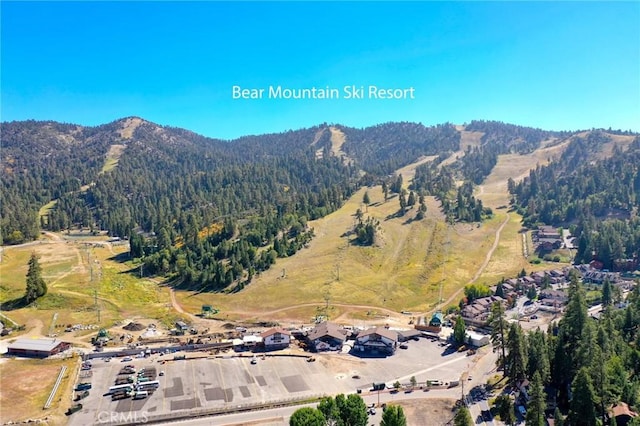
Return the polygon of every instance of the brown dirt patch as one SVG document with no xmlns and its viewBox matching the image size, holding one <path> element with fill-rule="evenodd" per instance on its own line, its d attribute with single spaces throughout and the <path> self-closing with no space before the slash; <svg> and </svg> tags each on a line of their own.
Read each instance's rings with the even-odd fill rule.
<svg viewBox="0 0 640 426">
<path fill-rule="evenodd" d="M 0 365 L 0 374 L 3 383 L 11 383 L 11 386 L 3 386 L 0 395 L 0 406 L 5 408 L 0 413 L 0 422 L 5 423 L 9 421 L 23 421 L 29 419 L 48 419 L 47 424 L 56 424 L 56 421 L 51 421 L 52 417 L 59 417 L 69 404 L 66 398 L 69 394 L 70 380 L 74 373 L 74 360 L 36 360 L 10 359 Z M 68 370 L 53 401 L 52 407 L 48 410 L 42 410 L 63 365 L 67 365 Z M 6 407 L 11 407 L 10 411 Z"/>
<path fill-rule="evenodd" d="M 393 403 L 402 406 L 409 425 L 446 425 L 453 419 L 454 413 L 452 409 L 455 403 L 455 399 L 424 399 L 420 400 L 406 400 Z"/>
</svg>

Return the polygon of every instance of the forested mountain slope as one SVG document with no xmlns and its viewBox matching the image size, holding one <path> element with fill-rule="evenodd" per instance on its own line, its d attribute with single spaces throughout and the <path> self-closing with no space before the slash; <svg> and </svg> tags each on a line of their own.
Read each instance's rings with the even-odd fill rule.
<svg viewBox="0 0 640 426">
<path fill-rule="evenodd" d="M 601 158 L 602 149 L 613 140 L 611 135 L 600 131 L 593 131 L 580 136 L 573 136 L 570 143 L 560 158 L 546 166 L 533 168 L 528 177 L 518 184 L 512 181 L 508 183 L 517 207 L 523 215 L 527 224 L 573 225 L 578 241 L 577 262 L 589 261 L 594 257 L 604 263 L 606 268 L 615 268 L 618 261 L 639 256 L 640 250 L 640 221 L 637 216 L 640 205 L 640 139 L 636 136 L 626 149 L 615 146 L 610 157 Z"/>
<path fill-rule="evenodd" d="M 491 214 L 473 196 L 473 185 L 481 182 L 491 171 L 498 154 L 536 149 L 541 143 L 562 139 L 568 134 L 521 127 L 497 122 L 472 122 L 466 128 L 483 133 L 481 146 L 472 148 L 447 167 L 438 167 L 439 161 L 460 149 L 460 132 L 450 123 L 429 127 L 414 123 L 387 123 L 362 129 L 333 125 L 346 137 L 341 149 L 348 157 L 338 159 L 332 149 L 331 130 L 327 124 L 281 133 L 243 137 L 232 141 L 208 138 L 183 129 L 161 126 L 136 118 L 131 117 L 96 127 L 33 121 L 2 123 L 2 191 L 0 195 L 1 230 L 4 243 L 14 244 L 35 239 L 41 228 L 56 231 L 79 227 L 108 231 L 110 235 L 131 238 L 131 256 L 144 258 L 147 273 L 178 274 L 185 284 L 205 289 L 221 289 L 250 282 L 253 274 L 267 268 L 279 257 L 292 255 L 314 236 L 305 223 L 334 211 L 360 186 L 384 183 L 404 197 L 397 179 L 388 177 L 392 172 L 423 157 L 438 155 L 438 160 L 422 165 L 411 188 L 419 195 L 437 195 L 451 220 L 478 221 Z M 113 146 L 119 147 L 117 167 L 105 167 L 105 159 Z M 38 210 L 53 199 L 58 203 L 40 218 Z"/>
</svg>

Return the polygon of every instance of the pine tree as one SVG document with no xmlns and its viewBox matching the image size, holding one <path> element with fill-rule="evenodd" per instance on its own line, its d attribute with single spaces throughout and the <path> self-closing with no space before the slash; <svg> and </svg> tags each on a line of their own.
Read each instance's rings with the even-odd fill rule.
<svg viewBox="0 0 640 426">
<path fill-rule="evenodd" d="M 512 425 L 516 423 L 516 420 L 514 402 L 510 396 L 505 394 L 502 394 L 497 397 L 495 401 L 495 405 L 499 416 L 502 421 L 508 425 Z"/>
<path fill-rule="evenodd" d="M 381 426 L 407 426 L 407 421 L 402 407 L 397 405 L 388 405 L 384 411 L 380 425 Z"/>
<path fill-rule="evenodd" d="M 469 411 L 466 407 L 462 406 L 457 412 L 454 417 L 454 425 L 457 426 L 472 426 L 473 422 Z"/>
<path fill-rule="evenodd" d="M 402 189 L 399 196 L 400 212 L 401 215 L 404 215 L 406 211 L 407 206 L 406 191 L 405 189 Z"/>
<path fill-rule="evenodd" d="M 407 201 L 407 206 L 410 207 L 416 204 L 416 199 L 415 195 L 413 191 L 410 191 Z"/>
<path fill-rule="evenodd" d="M 611 305 L 612 301 L 612 289 L 611 284 L 608 279 L 606 279 L 603 284 L 602 289 L 602 304 L 603 306 L 607 306 Z"/>
<path fill-rule="evenodd" d="M 514 323 L 510 327 L 507 339 L 507 344 L 508 352 L 506 357 L 505 370 L 505 375 L 507 375 L 510 383 L 515 385 L 526 377 L 525 343 L 520 324 Z"/>
<path fill-rule="evenodd" d="M 595 394 L 592 382 L 587 368 L 583 367 L 578 372 L 573 382 L 572 387 L 573 393 L 570 405 L 570 410 L 568 420 L 570 425 L 596 426 L 595 398 Z"/>
<path fill-rule="evenodd" d="M 546 424 L 545 416 L 546 402 L 546 395 L 544 391 L 542 380 L 540 374 L 536 371 L 533 376 L 532 380 L 529 387 L 529 401 L 527 405 L 526 421 L 525 426 L 545 426 Z"/>
<path fill-rule="evenodd" d="M 507 323 L 504 317 L 505 314 L 503 305 L 499 302 L 495 302 L 492 306 L 490 321 L 491 327 L 491 339 L 494 349 L 501 351 L 497 361 L 499 369 L 501 366 L 504 372 L 506 357 L 506 340 L 505 332 L 507 327 Z"/>
<path fill-rule="evenodd" d="M 368 191 L 365 191 L 363 198 L 363 202 L 365 205 L 369 205 L 371 202 L 370 197 Z"/>
<path fill-rule="evenodd" d="M 26 288 L 24 298 L 25 304 L 30 304 L 38 298 L 44 296 L 47 292 L 47 287 L 42 275 L 42 271 L 37 257 L 34 251 L 32 253 L 28 263 L 29 267 L 26 276 Z"/>
<path fill-rule="evenodd" d="M 564 418 L 558 407 L 556 407 L 554 411 L 554 426 L 564 426 Z"/>
<path fill-rule="evenodd" d="M 454 327 L 453 334 L 454 342 L 458 345 L 462 345 L 465 343 L 466 337 L 465 323 L 460 314 L 456 319 Z"/>
</svg>

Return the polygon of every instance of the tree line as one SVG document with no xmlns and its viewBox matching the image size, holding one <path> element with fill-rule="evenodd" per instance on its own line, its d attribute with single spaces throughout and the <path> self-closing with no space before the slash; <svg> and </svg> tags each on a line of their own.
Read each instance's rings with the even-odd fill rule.
<svg viewBox="0 0 640 426">
<path fill-rule="evenodd" d="M 640 252 L 640 235 L 638 218 L 636 213 L 640 205 L 640 138 L 636 138 L 625 151 L 615 146 L 611 157 L 599 160 L 593 159 L 603 144 L 610 141 L 609 136 L 602 132 L 594 131 L 584 137 L 575 136 L 559 160 L 531 170 L 528 177 L 518 183 L 510 180 L 508 186 L 513 197 L 512 201 L 518 212 L 523 215 L 525 225 L 534 226 L 540 223 L 555 225 L 572 225 L 572 233 L 578 237 L 576 262 L 587 262 L 595 258 L 603 262 L 606 268 L 615 269 L 618 261 L 637 257 Z"/>
<path fill-rule="evenodd" d="M 624 309 L 614 310 L 611 297 L 603 297 L 604 309 L 598 321 L 588 315 L 584 290 L 576 275 L 572 273 L 569 291 L 570 298 L 563 317 L 557 324 L 552 323 L 546 332 L 538 329 L 525 335 L 518 323 L 507 323 L 502 305 L 497 303 L 493 306 L 491 320 L 493 344 L 499 355 L 498 364 L 509 384 L 514 387 L 529 380 L 526 425 L 544 425 L 547 417 L 554 416 L 559 424 L 592 426 L 609 424 L 608 413 L 611 407 L 619 402 L 625 402 L 633 409 L 639 408 L 640 398 L 640 334 L 637 329 L 640 324 L 640 289 L 637 285 L 628 298 L 629 305 Z M 497 408 L 503 420 L 514 425 L 513 402 L 506 395 L 496 401 Z"/>
</svg>

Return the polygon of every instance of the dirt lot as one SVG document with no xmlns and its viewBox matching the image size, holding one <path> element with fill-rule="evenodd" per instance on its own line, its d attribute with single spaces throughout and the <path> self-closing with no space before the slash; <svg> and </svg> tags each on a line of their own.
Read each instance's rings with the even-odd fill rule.
<svg viewBox="0 0 640 426">
<path fill-rule="evenodd" d="M 429 399 L 428 404 L 423 400 L 412 400 L 400 401 L 396 404 L 402 406 L 409 425 L 444 425 L 451 421 L 454 415 L 452 408 L 455 403 L 455 399 Z"/>
<path fill-rule="evenodd" d="M 75 359 L 62 360 L 8 359 L 1 359 L 0 366 L 0 375 L 2 382 L 2 390 L 0 394 L 0 422 L 3 424 L 9 421 L 23 421 L 29 419 L 46 419 L 46 424 L 65 424 L 64 412 L 69 406 L 68 396 L 71 390 L 71 380 L 75 375 L 77 364 Z M 63 365 L 67 366 L 67 372 L 53 401 L 51 408 L 47 410 L 42 410 Z"/>
</svg>

